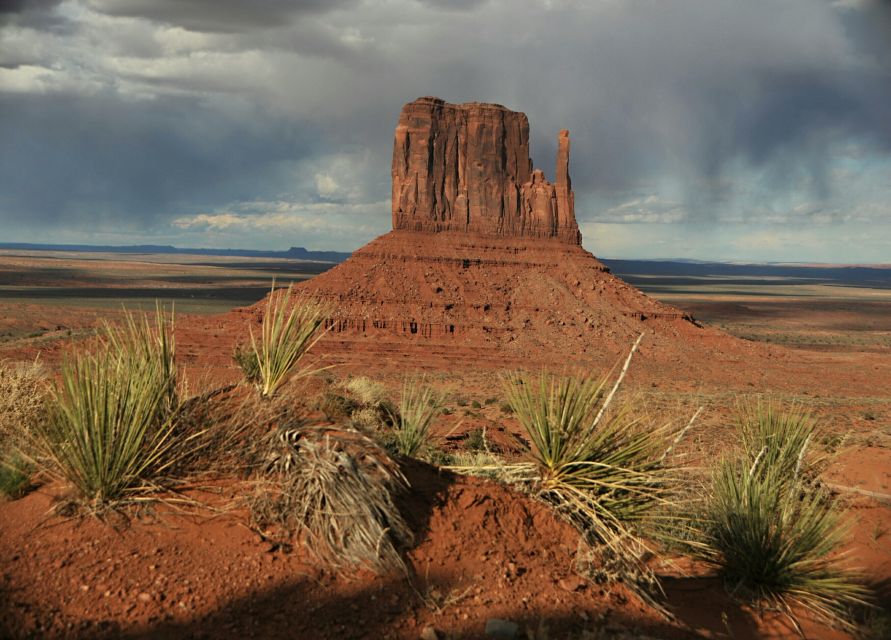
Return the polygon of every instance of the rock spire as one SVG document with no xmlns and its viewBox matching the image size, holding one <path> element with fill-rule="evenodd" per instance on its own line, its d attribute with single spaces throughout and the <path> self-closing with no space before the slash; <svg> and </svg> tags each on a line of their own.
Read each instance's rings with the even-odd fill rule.
<svg viewBox="0 0 891 640">
<path fill-rule="evenodd" d="M 495 104 L 477 103 L 451 104 L 437 98 L 423 97 L 403 106 L 395 133 L 392 169 L 392 206 L 393 228 L 418 231 L 461 231 L 493 236 L 554 238 L 576 246 L 582 241 L 574 213 L 574 197 L 568 172 L 570 144 L 568 130 L 559 133 L 555 184 L 550 183 L 541 171 L 533 168 L 529 153 L 529 125 L 526 115 Z"/>
</svg>

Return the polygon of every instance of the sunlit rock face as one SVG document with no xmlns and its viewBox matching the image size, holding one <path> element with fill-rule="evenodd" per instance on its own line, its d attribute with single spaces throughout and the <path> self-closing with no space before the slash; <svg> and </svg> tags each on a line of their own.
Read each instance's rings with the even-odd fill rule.
<svg viewBox="0 0 891 640">
<path fill-rule="evenodd" d="M 550 183 L 541 171 L 533 168 L 529 153 L 529 125 L 526 115 L 495 104 L 477 103 L 451 104 L 437 98 L 423 97 L 403 106 L 395 133 L 392 169 L 392 212 L 394 229 L 431 232 L 456 231 L 475 233 L 483 236 L 556 238 L 565 243 L 579 245 L 582 239 L 574 215 L 574 198 L 568 171 L 570 146 L 568 130 L 559 132 L 555 183 Z"/>
</svg>

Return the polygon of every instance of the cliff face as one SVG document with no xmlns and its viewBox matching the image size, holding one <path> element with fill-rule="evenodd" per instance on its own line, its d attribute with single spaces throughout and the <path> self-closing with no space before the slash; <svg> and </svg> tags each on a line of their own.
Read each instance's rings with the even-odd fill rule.
<svg viewBox="0 0 891 640">
<path fill-rule="evenodd" d="M 556 238 L 565 243 L 579 245 L 581 239 L 574 213 L 574 201 L 568 170 L 570 149 L 568 131 L 561 131 L 558 140 L 556 184 L 549 183 L 540 170 L 534 170 L 529 155 L 529 124 L 525 114 L 511 111 L 499 105 L 479 103 L 452 104 L 426 96 L 403 106 L 395 133 L 392 169 L 392 204 L 393 228 L 416 231 L 461 231 L 491 236 Z"/>
</svg>

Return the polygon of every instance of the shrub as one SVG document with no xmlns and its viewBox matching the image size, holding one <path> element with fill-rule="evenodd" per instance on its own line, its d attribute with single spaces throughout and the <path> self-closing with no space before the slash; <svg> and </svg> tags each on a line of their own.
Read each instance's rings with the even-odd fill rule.
<svg viewBox="0 0 891 640">
<path fill-rule="evenodd" d="M 11 498 L 16 498 L 26 492 L 30 482 L 30 473 L 33 467 L 28 462 L 17 453 L 7 453 L 0 462 L 0 496 L 4 495 Z"/>
<path fill-rule="evenodd" d="M 481 403 L 477 400 L 473 400 L 471 403 L 471 408 L 476 409 L 481 409 L 482 407 Z"/>
<path fill-rule="evenodd" d="M 798 602 L 823 618 L 843 623 L 848 606 L 864 603 L 867 593 L 852 573 L 840 567 L 834 559 L 842 546 L 845 530 L 841 525 L 842 512 L 831 496 L 815 483 L 814 462 L 805 459 L 808 445 L 815 433 L 814 422 L 805 414 L 796 410 L 786 413 L 759 406 L 741 413 L 742 451 L 721 461 L 714 471 L 700 528 L 699 553 L 707 561 L 718 567 L 730 585 L 743 588 L 755 597 L 777 603 L 789 614 L 791 602 Z"/>
<path fill-rule="evenodd" d="M 646 429 L 628 408 L 606 413 L 605 380 L 580 377 L 559 376 L 544 373 L 537 377 L 514 375 L 505 378 L 505 390 L 515 413 L 529 440 L 528 456 L 532 461 L 538 494 L 567 514 L 585 532 L 601 543 L 613 545 L 630 536 L 629 525 L 643 518 L 662 500 L 667 487 L 667 478 L 661 456 L 668 446 L 665 429 Z"/>
<path fill-rule="evenodd" d="M 360 407 L 353 399 L 330 391 L 324 391 L 318 398 L 316 403 L 318 408 L 325 416 L 329 421 L 338 421 L 347 419 Z"/>
<path fill-rule="evenodd" d="M 373 407 L 378 406 L 385 402 L 387 397 L 387 390 L 383 385 L 365 376 L 357 376 L 350 379 L 342 386 L 357 398 L 361 404 Z"/>
<path fill-rule="evenodd" d="M 292 301 L 292 285 L 283 293 L 276 292 L 274 286 L 268 298 L 263 318 L 260 338 L 256 338 L 252 329 L 250 333 L 251 353 L 256 363 L 256 369 L 249 358 L 243 358 L 242 368 L 249 381 L 253 376 L 263 397 L 270 397 L 290 377 L 307 375 L 312 372 L 308 367 L 295 372 L 297 366 L 308 351 L 321 337 L 318 330 L 330 311 L 328 306 L 313 300 L 301 298 Z"/>
<path fill-rule="evenodd" d="M 465 443 L 466 448 L 471 451 L 480 451 L 488 449 L 487 448 L 485 428 L 475 428 L 468 433 Z"/>
<path fill-rule="evenodd" d="M 28 484 L 29 476 L 33 466 L 29 463 L 26 453 L 35 428 L 46 419 L 49 385 L 39 364 L 36 361 L 32 363 L 14 363 L 0 362 L 0 493 L 16 497 Z"/>
<path fill-rule="evenodd" d="M 286 534 L 302 533 L 308 548 L 324 563 L 336 567 L 363 565 L 382 572 L 395 568 L 405 569 L 399 549 L 411 543 L 413 536 L 395 504 L 396 495 L 407 488 L 407 482 L 392 459 L 370 439 L 352 430 L 334 430 L 307 427 L 302 429 L 279 431 L 269 442 L 272 462 L 263 475 L 250 505 L 254 520 L 262 528 L 277 526 Z"/>
<path fill-rule="evenodd" d="M 35 429 L 33 440 L 37 462 L 73 485 L 84 499 L 95 504 L 118 500 L 145 486 L 170 466 L 172 415 L 177 403 L 175 352 L 172 324 L 159 307 L 155 327 L 145 316 L 140 320 L 128 313 L 123 328 L 105 327 L 103 338 L 94 352 L 77 351 L 63 362 L 60 381 L 53 392 L 53 399 L 48 418 Z"/>
<path fill-rule="evenodd" d="M 414 457 L 428 444 L 430 426 L 435 418 L 440 412 L 442 404 L 442 397 L 424 384 L 423 379 L 419 380 L 406 379 L 398 408 L 398 413 L 392 416 L 394 426 L 393 431 L 395 449 L 401 456 Z"/>
<path fill-rule="evenodd" d="M 255 353 L 249 346 L 241 345 L 237 345 L 232 356 L 234 361 L 241 370 L 247 382 L 253 384 L 257 385 L 261 383 L 260 365 Z"/>
<path fill-rule="evenodd" d="M 501 404 L 499 408 L 502 413 L 507 414 L 509 415 L 514 413 L 514 411 L 510 403 L 506 402 Z"/>
</svg>

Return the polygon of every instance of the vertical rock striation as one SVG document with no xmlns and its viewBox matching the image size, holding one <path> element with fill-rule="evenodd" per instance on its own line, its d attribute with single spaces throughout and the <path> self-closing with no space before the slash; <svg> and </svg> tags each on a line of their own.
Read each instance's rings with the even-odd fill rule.
<svg viewBox="0 0 891 640">
<path fill-rule="evenodd" d="M 581 239 L 574 213 L 574 200 L 568 170 L 570 149 L 568 131 L 561 131 L 558 138 L 556 184 L 548 182 L 541 170 L 533 170 L 529 152 L 529 123 L 524 113 L 511 111 L 500 105 L 480 103 L 451 104 L 437 98 L 423 97 L 403 106 L 395 133 L 392 172 L 392 212 L 394 229 L 421 231 L 465 231 L 484 235 L 556 238 L 566 243 L 578 245 Z"/>
</svg>

